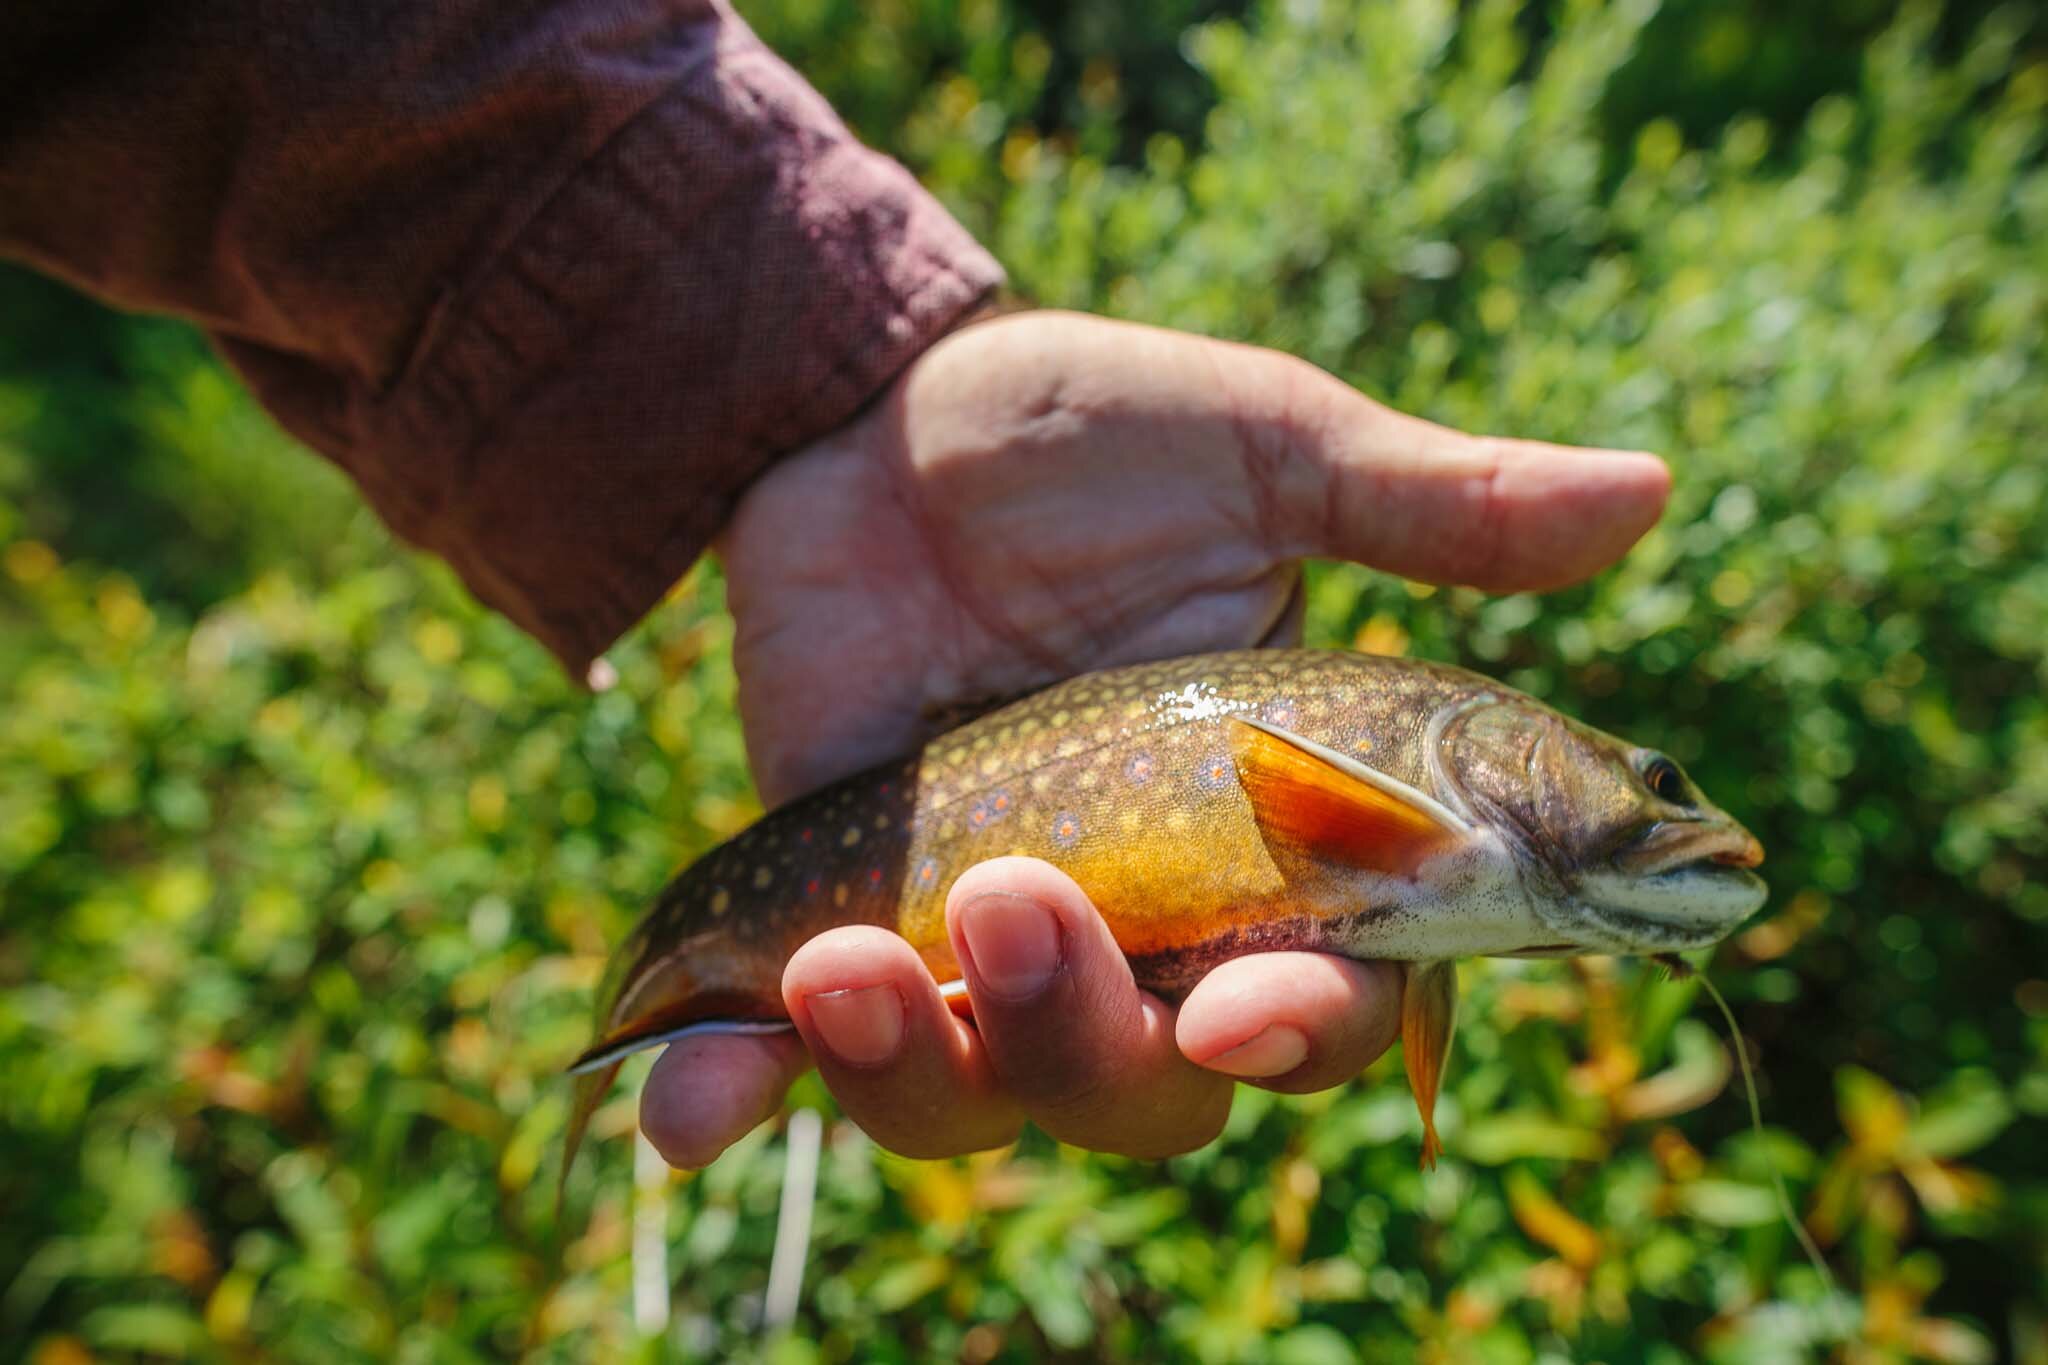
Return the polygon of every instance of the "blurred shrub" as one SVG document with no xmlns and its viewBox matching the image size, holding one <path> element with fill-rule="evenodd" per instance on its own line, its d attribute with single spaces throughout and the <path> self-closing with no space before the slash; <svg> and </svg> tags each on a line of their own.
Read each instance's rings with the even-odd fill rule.
<svg viewBox="0 0 2048 1365">
<path fill-rule="evenodd" d="M 1648 5 L 1281 3 L 1179 32 L 1192 6 L 1147 24 L 985 4 L 857 10 L 820 2 L 767 7 L 757 20 L 869 130 L 918 164 L 1040 298 L 1291 348 L 1402 407 L 1467 427 L 1668 452 L 1680 478 L 1671 517 L 1618 572 L 1562 597 L 1487 599 L 1328 568 L 1313 581 L 1316 638 L 1467 661 L 1682 758 L 1770 845 L 1776 911 L 1711 964 L 1761 1048 L 1769 1137 L 1746 1134 L 1725 1051 L 1691 993 L 1624 964 L 1474 964 L 1443 1120 L 1452 1160 L 1425 1180 L 1397 1061 L 1341 1092 L 1295 1100 L 1243 1093 L 1223 1142 L 1159 1168 L 1026 1143 L 1009 1158 L 901 1163 L 839 1125 L 829 1136 L 798 1359 L 1804 1360 L 1839 1321 L 1774 1213 L 1766 1172 L 1777 1165 L 1850 1294 L 1856 1361 L 2046 1359 L 2048 1036 L 2048 464 L 2048 74 L 2018 9 L 1966 23 L 1912 7 L 1790 116 L 1616 120 L 1660 44 Z M 617 655 L 623 685 L 592 701 L 430 567 L 399 562 L 328 492 L 309 495 L 356 530 L 284 571 L 260 538 L 294 526 L 290 473 L 269 493 L 232 473 L 270 440 L 177 332 L 112 328 L 75 365 L 12 350 L 0 399 L 0 1051 L 10 1083 L 0 1095 L 0 1335 L 56 1360 L 108 1357 L 347 1359 L 725 1357 L 750 1349 L 780 1179 L 772 1130 L 673 1190 L 674 1327 L 637 1346 L 627 1311 L 627 1144 L 611 1141 L 573 1185 L 594 1216 L 553 1273 L 546 1177 L 599 957 L 667 871 L 750 817 L 714 574 L 700 574 Z M 103 443 L 127 443 L 164 492 L 136 537 L 88 524 L 73 467 Z M 162 520 L 210 505 L 243 515 L 235 594 L 212 604 Z M 625 1091 L 598 1126 L 631 1128 Z"/>
</svg>

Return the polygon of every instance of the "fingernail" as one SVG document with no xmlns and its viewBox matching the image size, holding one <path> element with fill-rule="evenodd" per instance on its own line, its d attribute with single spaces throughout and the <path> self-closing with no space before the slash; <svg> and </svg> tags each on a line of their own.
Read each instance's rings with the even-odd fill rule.
<svg viewBox="0 0 2048 1365">
<path fill-rule="evenodd" d="M 986 894 L 969 901 L 960 911 L 960 930 L 966 944 L 976 984 L 999 1001 L 1023 1002 L 1044 992 L 1061 963 L 1061 933 L 1053 911 L 1034 899 L 1010 894 Z"/>
<path fill-rule="evenodd" d="M 1302 1064 L 1308 1053 L 1308 1041 L 1300 1031 L 1288 1025 L 1275 1024 L 1268 1026 L 1250 1039 L 1201 1064 L 1207 1068 L 1240 1077 L 1258 1079 L 1274 1077 L 1290 1072 Z"/>
<path fill-rule="evenodd" d="M 881 984 L 869 987 L 825 992 L 805 997 L 812 1024 L 825 1047 L 841 1062 L 859 1066 L 875 1066 L 893 1059 L 901 1044 L 904 1028 L 904 1004 L 894 985 Z"/>
</svg>

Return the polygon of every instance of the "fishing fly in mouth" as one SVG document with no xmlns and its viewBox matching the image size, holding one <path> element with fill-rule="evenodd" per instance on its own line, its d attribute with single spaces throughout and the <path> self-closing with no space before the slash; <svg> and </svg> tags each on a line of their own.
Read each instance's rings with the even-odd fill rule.
<svg viewBox="0 0 2048 1365">
<path fill-rule="evenodd" d="M 1111 670 L 1066 681 L 938 736 L 914 756 L 840 782 L 778 809 L 682 871 L 613 954 L 600 990 L 597 1038 L 571 1069 L 581 1077 L 569 1151 L 624 1056 L 692 1034 L 788 1029 L 779 987 L 783 967 L 802 942 L 834 926 L 875 923 L 901 934 L 956 996 L 960 974 L 943 926 L 946 889 L 969 866 L 1006 853 L 1037 856 L 1065 870 L 1093 899 L 1144 987 L 1173 998 L 1219 961 L 1243 952 L 1290 948 L 1406 963 L 1401 1032 L 1407 1072 L 1423 1118 L 1425 1165 L 1440 1151 L 1433 1113 L 1457 1007 L 1454 960 L 1472 956 L 1656 955 L 1706 946 L 1728 935 L 1765 903 L 1759 841 L 1705 796 L 1671 758 L 1596 730 L 1485 676 L 1431 662 L 1299 649 L 1206 655 Z"/>
</svg>

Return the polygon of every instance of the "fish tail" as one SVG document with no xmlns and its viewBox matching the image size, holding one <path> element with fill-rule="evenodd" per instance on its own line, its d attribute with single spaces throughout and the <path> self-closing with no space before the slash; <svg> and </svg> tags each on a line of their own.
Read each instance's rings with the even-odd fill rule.
<svg viewBox="0 0 2048 1365">
<path fill-rule="evenodd" d="M 567 1186 L 574 1162 L 595 1111 L 609 1092 L 622 1063 L 613 1062 L 577 1076 L 571 1114 L 566 1128 L 562 1161 L 556 1183 L 555 1202 L 555 1223 L 558 1238 L 567 1225 L 565 1219 Z"/>
<path fill-rule="evenodd" d="M 753 1035 L 791 1031 L 794 1025 L 780 1014 L 780 1005 L 749 992 L 697 990 L 693 983 L 681 986 L 665 1007 L 625 1021 L 602 1036 L 567 1068 L 576 1086 L 567 1128 L 555 1202 L 557 1227 L 562 1228 L 568 1179 L 594 1113 L 608 1095 L 626 1057 L 698 1034 Z M 605 1014 L 611 1014 L 616 992 L 607 991 Z"/>
</svg>

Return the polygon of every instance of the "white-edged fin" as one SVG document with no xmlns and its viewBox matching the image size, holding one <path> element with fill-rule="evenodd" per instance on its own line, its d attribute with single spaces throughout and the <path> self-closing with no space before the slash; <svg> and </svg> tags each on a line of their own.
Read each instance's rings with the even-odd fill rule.
<svg viewBox="0 0 2048 1365">
<path fill-rule="evenodd" d="M 765 1020 L 713 1020 L 697 1021 L 665 1032 L 629 1039 L 582 1059 L 566 1071 L 570 1075 L 580 1075 L 596 1071 L 636 1053 L 689 1037 L 703 1035 L 754 1036 L 791 1031 L 795 1026 L 787 1021 Z"/>
<path fill-rule="evenodd" d="M 938 984 L 938 993 L 943 1000 L 951 1000 L 963 998 L 968 995 L 968 986 L 964 979 L 956 979 Z"/>
<path fill-rule="evenodd" d="M 1234 715 L 1232 718 L 1310 754 L 1342 772 L 1429 816 L 1451 833 L 1467 837 L 1475 831 L 1472 823 L 1418 788 L 1360 762 L 1356 759 L 1290 731 L 1248 715 Z"/>
</svg>

